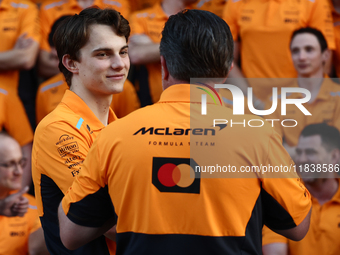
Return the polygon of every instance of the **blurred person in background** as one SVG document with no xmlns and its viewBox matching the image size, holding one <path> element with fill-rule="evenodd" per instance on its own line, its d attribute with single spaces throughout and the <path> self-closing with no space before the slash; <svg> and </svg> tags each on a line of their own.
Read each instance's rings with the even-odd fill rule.
<svg viewBox="0 0 340 255">
<path fill-rule="evenodd" d="M 69 87 L 66 82 L 63 73 L 59 72 L 60 73 L 47 80 L 40 85 L 37 92 L 36 103 L 36 122 L 37 124 L 48 114 L 60 103 L 65 92 Z M 124 88 L 121 93 L 113 94 L 111 105 L 112 109 L 118 118 L 124 117 L 126 115 L 139 108 L 140 108 L 140 103 L 135 89 L 131 82 L 127 79 L 124 84 Z M 59 18 L 53 25 L 51 31 L 49 35 L 49 44 L 51 48 L 51 52 L 55 54 L 55 58 L 58 58 L 56 50 L 54 45 L 53 38 L 54 33 L 60 23 L 71 15 L 67 15 Z"/>
<path fill-rule="evenodd" d="M 296 148 L 296 160 L 295 158 L 297 172 L 301 177 L 306 187 L 312 195 L 312 210 L 310 227 L 308 233 L 301 241 L 295 242 L 273 232 L 265 226 L 263 230 L 263 255 L 309 255 L 332 254 L 340 254 L 340 245 L 339 241 L 340 233 L 340 194 L 338 173 L 340 168 L 339 164 L 340 156 L 340 135 L 337 129 L 324 123 L 319 123 L 306 126 L 301 133 L 298 144 Z"/>
<path fill-rule="evenodd" d="M 175 254 L 179 255 L 196 254 L 261 254 L 261 237 L 263 222 L 291 239 L 300 240 L 307 233 L 311 206 L 310 195 L 294 172 L 287 173 L 286 178 L 269 178 L 252 173 L 246 178 L 225 178 L 197 172 L 196 166 L 206 166 L 210 163 L 237 166 L 268 164 L 274 165 L 291 164 L 291 159 L 283 147 L 279 136 L 267 122 L 260 128 L 224 126 L 223 130 L 213 129 L 211 119 L 217 116 L 232 117 L 232 110 L 209 101 L 209 115 L 202 117 L 201 112 L 202 88 L 214 94 L 209 84 L 213 79 L 224 80 L 232 67 L 233 55 L 233 40 L 228 25 L 216 15 L 208 11 L 184 10 L 170 17 L 165 24 L 160 45 L 163 92 L 159 102 L 138 110 L 123 118 L 112 123 L 98 135 L 85 160 L 80 173 L 68 191 L 59 207 L 60 237 L 67 248 L 75 249 L 104 232 L 117 222 L 117 254 Z M 191 77 L 204 77 L 208 84 L 189 84 Z M 201 146 L 193 141 L 193 134 L 204 144 L 213 142 L 213 146 Z M 254 116 L 234 116 L 236 122 L 242 118 L 250 119 Z M 211 134 L 202 134 L 208 128 Z"/>
<path fill-rule="evenodd" d="M 270 79 L 248 79 L 246 82 L 243 78 L 293 78 L 297 76 L 297 73 L 292 62 L 289 48 L 291 35 L 294 30 L 307 26 L 316 28 L 321 31 L 327 40 L 328 46 L 331 50 L 335 48 L 332 18 L 328 0 L 318 0 L 312 1 L 308 0 L 294 1 L 287 0 L 273 1 L 251 0 L 248 1 L 244 0 L 237 1 L 233 0 L 228 2 L 225 8 L 223 16 L 224 20 L 229 24 L 233 35 L 235 46 L 235 58 L 234 62 L 235 66 L 228 77 L 233 78 L 239 78 L 239 85 L 246 96 L 248 84 L 253 88 L 254 102 L 254 106 L 258 109 L 264 107 L 264 103 L 272 94 L 272 86 L 278 87 L 287 86 L 286 80 L 275 79 L 275 83 Z"/>
<path fill-rule="evenodd" d="M 40 8 L 41 35 L 41 39 L 39 52 L 38 67 L 39 75 L 44 78 L 49 78 L 59 73 L 58 64 L 59 62 L 54 51 L 50 47 L 48 39 L 52 27 L 55 21 L 62 16 L 67 15 L 72 15 L 77 14 L 84 9 L 91 6 L 97 6 L 100 8 L 111 8 L 116 10 L 122 14 L 126 18 L 128 18 L 130 11 L 130 5 L 129 0 L 117 0 L 113 1 L 99 0 L 69 0 L 65 1 L 53 0 L 43 2 Z"/>
<path fill-rule="evenodd" d="M 330 56 L 330 51 L 326 40 L 321 31 L 309 27 L 296 30 L 292 33 L 290 45 L 291 57 L 298 77 L 293 82 L 288 84 L 288 87 L 298 87 L 306 89 L 311 93 L 311 97 L 309 101 L 303 105 L 312 115 L 306 115 L 294 104 L 288 104 L 286 108 L 286 115 L 281 115 L 281 99 L 278 100 L 278 106 L 274 113 L 265 117 L 268 119 L 275 119 L 279 121 L 274 121 L 274 125 L 279 134 L 282 136 L 285 147 L 294 160 L 295 148 L 298 142 L 299 136 L 304 127 L 310 124 L 324 122 L 340 128 L 340 85 L 332 81 L 324 71 L 324 67 Z M 304 98 L 305 95 L 298 93 L 292 93 L 286 97 L 292 99 Z M 272 100 L 268 100 L 266 109 L 269 109 L 273 103 Z M 282 124 L 283 119 L 289 119 L 292 121 L 285 121 L 285 128 Z"/>
<path fill-rule="evenodd" d="M 19 217 L 14 217 L 0 216 L 0 254 L 21 255 L 25 254 L 36 255 L 45 255 L 49 254 L 45 244 L 44 237 L 39 218 L 34 197 L 25 193 L 23 197 L 29 201 L 27 212 Z M 26 158 L 24 158 L 19 144 L 5 132 L 0 132 L 0 199 L 5 199 L 22 188 L 22 178 L 24 166 L 27 162 Z"/>
<path fill-rule="evenodd" d="M 99 254 L 103 255 L 115 254 L 115 242 L 110 239 L 114 237 L 115 231 L 107 232 L 106 236 L 99 236 L 88 244 L 74 251 L 69 251 L 60 241 L 57 213 L 58 205 L 75 178 L 82 170 L 83 162 L 97 135 L 111 122 L 118 119 L 110 107 L 113 94 L 122 92 L 128 73 L 130 64 L 127 43 L 130 32 L 128 21 L 118 12 L 110 8 L 102 9 L 92 7 L 84 10 L 64 20 L 57 28 L 54 35 L 54 44 L 56 48 L 59 60 L 59 67 L 71 89 L 66 90 L 62 99 L 58 106 L 40 122 L 35 132 L 32 159 L 32 173 L 38 210 L 49 252 L 53 255 L 66 254 L 75 254 L 88 255 Z"/>
</svg>

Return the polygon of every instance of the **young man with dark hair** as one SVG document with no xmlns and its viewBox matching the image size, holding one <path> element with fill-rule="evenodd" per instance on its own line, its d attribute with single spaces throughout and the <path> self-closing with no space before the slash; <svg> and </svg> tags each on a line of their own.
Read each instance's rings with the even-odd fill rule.
<svg viewBox="0 0 340 255">
<path fill-rule="evenodd" d="M 325 122 L 330 125 L 340 128 L 340 86 L 332 81 L 324 72 L 324 65 L 330 56 L 330 52 L 328 48 L 326 39 L 320 31 L 314 28 L 306 27 L 294 31 L 291 37 L 290 48 L 292 60 L 295 68 L 298 74 L 297 78 L 289 87 L 298 87 L 306 89 L 311 93 L 311 99 L 303 105 L 312 115 L 305 115 L 293 104 L 287 105 L 287 115 L 281 115 L 281 103 L 279 99 L 277 110 L 271 115 L 267 119 L 277 119 L 281 121 L 274 121 L 275 128 L 283 138 L 284 143 L 287 150 L 294 158 L 295 148 L 298 142 L 299 136 L 304 127 L 310 124 Z M 297 93 L 292 93 L 286 97 L 292 99 L 303 98 L 304 95 Z M 280 122 L 284 119 L 296 120 L 297 126 L 294 121 L 286 121 L 284 125 L 292 127 L 283 127 Z M 273 103 L 269 101 L 269 105 Z M 271 107 L 267 106 L 267 110 Z"/>
<path fill-rule="evenodd" d="M 69 87 L 65 80 L 63 73 L 59 72 L 59 73 L 41 84 L 40 85 L 37 93 L 36 100 L 36 120 L 37 124 L 49 113 L 59 104 L 65 92 Z M 110 106 L 118 118 L 121 118 L 133 111 L 140 108 L 140 103 L 135 89 L 131 82 L 127 79 L 126 79 L 122 93 L 113 94 L 112 101 Z M 58 56 L 54 44 L 53 40 L 53 36 L 59 24 L 70 15 L 59 17 L 53 25 L 51 31 L 49 35 L 49 43 L 51 47 L 51 54 L 58 60 Z"/>
<path fill-rule="evenodd" d="M 340 133 L 336 128 L 323 123 L 307 125 L 301 133 L 298 144 L 296 148 L 296 157 L 297 171 L 303 180 L 312 197 L 313 211 L 312 209 L 310 229 L 304 239 L 299 242 L 293 242 L 282 236 L 276 234 L 265 227 L 263 231 L 263 255 L 283 255 L 287 254 L 294 255 L 327 254 L 340 254 L 340 245 L 338 239 L 340 233 L 339 224 L 340 198 L 339 179 L 335 177 L 339 173 L 340 145 Z"/>
<path fill-rule="evenodd" d="M 33 177 L 38 207 L 47 245 L 51 254 L 109 254 L 113 254 L 115 246 L 103 236 L 99 237 L 83 247 L 75 251 L 70 251 L 64 247 L 60 240 L 57 213 L 57 207 L 65 193 L 81 170 L 83 162 L 94 140 L 100 131 L 111 122 L 117 119 L 110 107 L 112 94 L 121 92 L 128 73 L 130 64 L 128 54 L 128 47 L 127 42 L 130 31 L 128 21 L 115 10 L 107 9 L 89 8 L 63 21 L 57 29 L 54 36 L 54 41 L 60 62 L 59 67 L 71 89 L 66 91 L 60 104 L 47 116 L 39 124 L 35 134 L 33 150 Z"/>
<path fill-rule="evenodd" d="M 283 147 L 279 137 L 268 123 L 260 128 L 245 127 L 240 129 L 229 125 L 220 130 L 212 127 L 212 117 L 217 116 L 228 118 L 233 116 L 231 110 L 221 105 L 215 105 L 209 101 L 209 116 L 201 117 L 201 88 L 213 92 L 209 86 L 190 84 L 190 78 L 198 75 L 206 78 L 211 82 L 212 76 L 224 80 L 231 68 L 233 52 L 233 41 L 228 25 L 219 17 L 207 11 L 185 10 L 169 18 L 164 27 L 160 47 L 163 86 L 164 90 L 158 103 L 138 110 L 110 125 L 99 135 L 90 150 L 80 174 L 66 194 L 59 208 L 59 218 L 61 238 L 66 247 L 74 249 L 88 242 L 108 229 L 117 221 L 117 254 L 197 254 L 261 254 L 261 234 L 263 222 L 294 240 L 301 240 L 307 231 L 309 223 L 310 199 L 309 194 L 294 173 L 288 174 L 291 178 L 273 180 L 251 173 L 249 178 L 209 178 L 205 173 L 195 172 L 197 167 L 218 161 L 222 165 L 244 166 L 265 164 L 286 165 L 292 162 Z M 196 136 L 202 141 L 214 144 L 210 147 L 198 146 L 192 139 Z M 248 121 L 253 116 L 241 116 Z M 241 117 L 234 116 L 237 122 Z"/>
</svg>

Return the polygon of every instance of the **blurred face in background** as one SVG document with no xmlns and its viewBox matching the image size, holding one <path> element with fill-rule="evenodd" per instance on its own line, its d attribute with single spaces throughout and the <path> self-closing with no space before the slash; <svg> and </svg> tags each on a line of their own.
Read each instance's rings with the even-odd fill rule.
<svg viewBox="0 0 340 255">
<path fill-rule="evenodd" d="M 319 42 L 316 36 L 312 34 L 308 33 L 303 33 L 301 34 L 297 34 L 292 40 L 290 48 L 292 58 L 293 62 L 295 68 L 298 73 L 299 77 L 323 77 L 323 71 L 324 65 L 327 60 L 329 56 L 329 51 L 327 50 L 321 53 L 321 47 Z"/>
<path fill-rule="evenodd" d="M 302 179 L 306 183 L 311 183 L 315 182 L 318 178 L 329 178 L 334 177 L 334 171 L 329 173 L 329 165 L 337 163 L 334 159 L 334 152 L 336 149 L 329 151 L 326 149 L 322 143 L 322 140 L 320 135 L 307 136 L 309 137 L 300 136 L 298 144 L 296 148 L 296 154 L 295 161 L 298 173 Z M 322 167 L 325 166 L 325 168 Z"/>
<path fill-rule="evenodd" d="M 6 197 L 10 191 L 21 189 L 22 178 L 23 170 L 26 161 L 23 157 L 20 145 L 13 139 L 9 137 L 7 137 L 0 135 L 0 196 Z"/>
</svg>

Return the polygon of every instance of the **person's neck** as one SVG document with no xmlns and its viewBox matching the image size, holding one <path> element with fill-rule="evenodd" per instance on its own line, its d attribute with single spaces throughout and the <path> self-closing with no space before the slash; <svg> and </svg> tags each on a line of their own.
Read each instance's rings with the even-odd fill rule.
<svg viewBox="0 0 340 255">
<path fill-rule="evenodd" d="M 78 3 L 81 8 L 82 6 L 82 9 L 85 9 L 92 6 L 94 1 L 95 0 L 77 0 Z"/>
<path fill-rule="evenodd" d="M 338 182 L 336 179 L 332 178 L 328 178 L 324 179 L 318 179 L 314 182 L 310 183 L 306 182 L 305 185 L 313 197 L 317 199 L 320 205 L 322 205 L 332 199 L 332 198 L 336 193 L 337 192 L 339 187 Z"/>
<path fill-rule="evenodd" d="M 70 90 L 77 94 L 86 104 L 91 110 L 103 125 L 106 126 L 108 125 L 109 110 L 112 99 L 112 95 L 96 95 L 92 93 L 91 93 L 82 86 L 72 85 L 70 89 Z"/>
<path fill-rule="evenodd" d="M 163 79 L 162 81 L 163 91 L 169 87 L 174 85 L 183 84 L 190 84 L 190 82 L 176 79 L 174 78 L 170 75 L 168 79 L 166 80 Z"/>
<path fill-rule="evenodd" d="M 324 79 L 323 71 L 322 69 L 317 72 L 317 73 L 310 75 L 306 76 L 298 75 L 298 85 L 299 87 L 307 89 L 311 94 L 311 98 L 309 101 L 309 103 L 315 102 L 314 101 L 319 93 L 321 87 Z"/>
<path fill-rule="evenodd" d="M 182 1 L 180 0 L 163 0 L 161 4 L 163 10 L 166 15 L 169 16 L 173 15 L 186 8 L 186 7 Z"/>
</svg>

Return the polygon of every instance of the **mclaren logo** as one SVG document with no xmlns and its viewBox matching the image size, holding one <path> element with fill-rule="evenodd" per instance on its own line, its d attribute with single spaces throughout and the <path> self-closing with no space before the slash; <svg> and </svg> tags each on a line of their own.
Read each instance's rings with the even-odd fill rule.
<svg viewBox="0 0 340 255">
<path fill-rule="evenodd" d="M 143 127 L 134 133 L 134 135 L 140 134 L 141 135 L 149 134 L 147 135 L 162 135 L 171 136 L 176 135 L 174 136 L 189 135 L 193 135 L 206 136 L 210 135 L 214 136 L 216 131 L 212 128 L 198 128 L 190 129 L 172 128 L 168 127 L 160 128 L 151 127 L 147 128 Z"/>
</svg>

